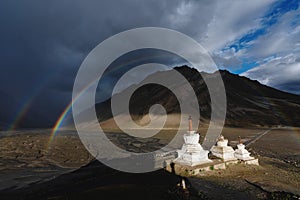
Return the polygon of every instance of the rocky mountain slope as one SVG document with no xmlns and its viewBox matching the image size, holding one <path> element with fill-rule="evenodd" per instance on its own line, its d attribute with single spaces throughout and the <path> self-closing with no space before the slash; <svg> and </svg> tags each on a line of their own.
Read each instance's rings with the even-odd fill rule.
<svg viewBox="0 0 300 200">
<path fill-rule="evenodd" d="M 225 70 L 219 70 L 225 86 L 227 101 L 226 126 L 233 126 L 246 127 L 255 126 L 300 126 L 300 96 L 284 92 L 267 86 L 248 78 L 233 74 Z M 138 121 L 148 114 L 150 107 L 155 104 L 161 104 L 166 110 L 169 115 L 174 115 L 181 113 L 178 101 L 172 92 L 166 88 L 157 84 L 148 84 L 138 88 L 131 97 L 130 102 L 130 114 L 133 119 Z M 211 114 L 211 102 L 207 87 L 202 76 L 211 79 L 216 79 L 216 73 L 200 73 L 195 69 L 185 66 L 174 68 L 179 72 L 189 81 L 196 94 L 198 102 L 192 102 L 190 104 L 199 103 L 202 122 L 209 122 Z M 110 109 L 111 99 L 96 105 L 96 109 L 99 121 L 103 122 L 111 120 L 112 114 Z M 158 76 L 164 73 L 170 73 L 167 71 L 163 71 L 149 76 Z M 188 100 L 189 96 L 183 92 L 182 95 L 183 100 Z M 118 94 L 120 99 L 128 91 L 125 90 Z M 181 87 L 179 82 L 177 87 Z M 123 114 L 121 110 L 119 114 Z"/>
</svg>

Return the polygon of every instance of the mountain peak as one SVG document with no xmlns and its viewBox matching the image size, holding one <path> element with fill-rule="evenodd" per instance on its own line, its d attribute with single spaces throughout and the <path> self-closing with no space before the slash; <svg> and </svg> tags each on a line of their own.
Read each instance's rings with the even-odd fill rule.
<svg viewBox="0 0 300 200">
<path fill-rule="evenodd" d="M 261 84 L 257 81 L 231 73 L 227 70 L 219 70 L 224 83 L 227 99 L 227 108 L 226 125 L 233 126 L 273 126 L 277 125 L 300 126 L 300 116 L 297 114 L 300 113 L 300 96 L 287 93 L 275 89 Z M 172 92 L 166 88 L 156 84 L 144 85 L 142 81 L 140 85 L 131 97 L 130 102 L 130 114 L 136 119 L 141 119 L 148 114 L 151 106 L 155 104 L 159 104 L 163 106 L 168 114 L 189 114 L 187 113 L 181 113 L 180 106 L 177 99 Z M 184 65 L 173 68 L 186 78 L 190 83 L 197 97 L 198 102 L 191 102 L 191 105 L 199 104 L 202 121 L 209 121 L 211 114 L 211 101 L 207 86 L 203 80 L 201 75 L 205 75 L 205 78 L 213 79 L 218 78 L 214 73 L 199 73 L 197 69 Z M 110 109 L 110 100 L 96 105 L 96 110 L 101 110 L 101 115 L 98 111 L 98 117 L 102 122 L 112 117 Z M 189 97 L 184 90 L 181 99 L 189 101 Z M 126 94 L 126 90 L 118 95 L 122 98 L 122 93 Z M 180 88 L 182 85 L 174 86 L 174 88 Z M 168 73 L 168 71 L 164 71 L 156 73 Z M 288 120 L 285 116 L 289 116 Z M 179 82 L 174 84 L 181 84 Z"/>
</svg>

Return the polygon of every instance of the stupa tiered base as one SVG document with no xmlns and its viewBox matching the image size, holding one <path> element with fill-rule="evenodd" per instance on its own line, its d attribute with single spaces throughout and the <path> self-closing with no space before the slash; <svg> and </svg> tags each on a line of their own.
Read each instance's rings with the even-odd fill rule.
<svg viewBox="0 0 300 200">
<path fill-rule="evenodd" d="M 188 131 L 188 133 L 184 135 L 184 142 L 185 142 L 182 148 L 182 149 L 177 151 L 178 155 L 178 158 L 177 158 L 173 161 L 174 163 L 189 166 L 195 166 L 201 164 L 213 162 L 209 158 L 208 160 L 208 155 L 209 151 L 203 149 L 201 145 L 199 143 L 199 134 L 197 134 L 193 131 Z"/>
<path fill-rule="evenodd" d="M 228 140 L 221 136 L 220 140 L 217 143 L 217 145 L 213 146 L 211 150 L 211 153 L 215 156 L 224 160 L 224 161 L 237 160 L 237 158 L 235 156 L 235 152 L 231 146 L 228 146 Z"/>
</svg>

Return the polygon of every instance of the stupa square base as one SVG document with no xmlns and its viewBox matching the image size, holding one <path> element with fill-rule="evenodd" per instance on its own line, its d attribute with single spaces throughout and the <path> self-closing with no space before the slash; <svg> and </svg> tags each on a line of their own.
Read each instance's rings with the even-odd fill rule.
<svg viewBox="0 0 300 200">
<path fill-rule="evenodd" d="M 259 162 L 258 159 L 252 158 L 254 159 L 251 159 L 243 161 L 245 164 L 250 165 L 255 165 L 259 166 Z"/>
<path fill-rule="evenodd" d="M 207 154 L 209 153 L 205 153 L 203 156 L 199 156 L 199 153 L 192 153 L 190 154 L 184 154 L 180 157 L 174 160 L 173 162 L 179 164 L 189 166 L 194 166 L 212 162 L 212 160 L 208 159 Z"/>
<path fill-rule="evenodd" d="M 210 162 L 198 164 L 193 166 L 187 165 L 186 164 L 170 160 L 166 161 L 165 165 L 165 169 L 170 172 L 173 173 L 183 176 L 187 176 L 204 175 L 209 172 L 215 170 L 226 170 L 227 166 L 234 165 L 255 165 L 259 166 L 258 159 L 254 159 L 246 161 L 237 160 L 225 161 L 221 159 L 211 159 Z"/>
</svg>

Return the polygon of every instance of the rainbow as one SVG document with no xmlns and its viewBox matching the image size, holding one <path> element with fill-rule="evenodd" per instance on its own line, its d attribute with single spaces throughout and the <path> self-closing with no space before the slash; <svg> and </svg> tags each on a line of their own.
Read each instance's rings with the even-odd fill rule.
<svg viewBox="0 0 300 200">
<path fill-rule="evenodd" d="M 67 115 L 70 111 L 72 107 L 72 101 L 71 101 L 64 110 L 61 114 L 57 121 L 56 122 L 53 128 L 52 129 L 49 140 L 48 139 L 47 149 L 49 148 L 58 130 L 62 124 Z"/>
<path fill-rule="evenodd" d="M 81 90 L 77 96 L 69 103 L 59 117 L 55 123 L 52 129 L 50 136 L 48 140 L 47 146 L 47 150 L 51 145 L 51 144 L 54 139 L 57 132 L 61 126 L 65 119 L 67 115 L 71 112 L 73 103 L 77 101 L 87 89 L 88 89 L 99 79 L 94 79 L 96 80 L 91 81 L 91 83 L 89 84 Z"/>
<path fill-rule="evenodd" d="M 91 81 L 91 83 L 81 90 L 76 98 L 74 98 L 74 101 L 71 101 L 64 110 L 59 117 L 55 123 L 52 129 L 49 140 L 48 139 L 47 150 L 51 145 L 51 144 L 53 141 L 57 132 L 61 126 L 65 119 L 68 114 L 70 113 L 73 103 L 77 101 L 84 92 L 88 89 L 97 81 L 98 81 L 98 78 L 94 79 L 96 80 Z M 111 74 L 116 71 L 120 68 L 127 65 L 132 64 L 136 64 L 137 60 L 132 60 L 128 61 L 117 66 L 111 70 L 107 72 L 106 72 L 105 76 Z M 140 58 L 139 61 L 142 60 L 142 61 L 147 59 L 145 58 Z M 161 56 L 157 56 L 155 57 L 159 57 Z"/>
</svg>

